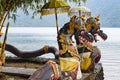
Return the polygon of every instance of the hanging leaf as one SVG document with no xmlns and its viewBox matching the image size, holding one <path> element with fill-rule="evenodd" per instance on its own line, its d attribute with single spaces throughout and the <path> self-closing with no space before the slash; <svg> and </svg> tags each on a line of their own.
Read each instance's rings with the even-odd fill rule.
<svg viewBox="0 0 120 80">
<path fill-rule="evenodd" d="M 81 0 L 85 3 L 88 1 L 86 0 Z"/>
<path fill-rule="evenodd" d="M 14 20 L 14 24 L 16 20 L 16 14 L 12 14 L 12 19 Z"/>
</svg>

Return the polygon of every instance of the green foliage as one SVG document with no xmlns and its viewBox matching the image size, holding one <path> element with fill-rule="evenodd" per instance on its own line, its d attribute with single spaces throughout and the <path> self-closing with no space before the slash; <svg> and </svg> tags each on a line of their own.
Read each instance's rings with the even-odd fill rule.
<svg viewBox="0 0 120 80">
<path fill-rule="evenodd" d="M 15 22 L 16 18 L 16 17 L 15 13 L 16 15 L 17 11 L 18 8 L 22 9 L 23 12 L 27 15 L 29 15 L 28 8 L 30 11 L 30 9 L 34 11 L 34 14 L 38 12 L 35 12 L 40 9 L 41 9 L 42 5 L 42 3 L 43 5 L 45 0 L 10 0 L 12 1 L 8 0 L 0 0 L 0 18 L 3 16 L 1 15 L 8 11 L 10 13 L 8 17 L 9 18 L 13 18 Z M 10 4 L 7 3 L 11 2 L 10 3 Z"/>
<path fill-rule="evenodd" d="M 17 12 L 18 7 L 20 9 L 27 15 L 29 15 L 29 11 L 27 10 L 32 10 L 33 12 L 33 16 L 32 17 L 33 19 L 36 14 L 40 14 L 41 7 L 50 0 L 0 0 L 0 18 L 2 18 L 2 14 L 7 11 L 9 12 L 9 14 L 8 18 L 12 18 L 15 22 L 16 18 L 16 15 L 15 15 Z M 64 1 L 69 2 L 67 1 L 72 2 L 76 2 L 76 3 L 80 1 L 81 0 L 61 0 Z M 88 0 L 83 0 L 81 1 L 85 2 Z M 10 5 L 9 3 L 10 1 Z"/>
<path fill-rule="evenodd" d="M 88 1 L 86 0 L 81 0 L 85 3 Z"/>
</svg>

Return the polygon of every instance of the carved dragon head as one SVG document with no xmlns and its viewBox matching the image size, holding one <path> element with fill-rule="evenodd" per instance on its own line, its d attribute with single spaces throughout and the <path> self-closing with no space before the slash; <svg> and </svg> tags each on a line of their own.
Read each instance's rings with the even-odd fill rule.
<svg viewBox="0 0 120 80">
<path fill-rule="evenodd" d="M 91 33 L 94 37 L 95 41 L 97 41 L 96 35 L 98 35 L 104 40 L 108 39 L 107 38 L 107 35 L 100 29 L 99 16 L 95 17 L 89 17 L 86 21 L 86 27 L 85 25 L 86 31 L 87 31 Z"/>
</svg>

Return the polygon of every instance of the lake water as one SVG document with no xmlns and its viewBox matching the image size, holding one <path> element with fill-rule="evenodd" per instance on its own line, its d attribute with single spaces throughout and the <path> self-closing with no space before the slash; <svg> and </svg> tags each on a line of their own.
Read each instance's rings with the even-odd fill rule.
<svg viewBox="0 0 120 80">
<path fill-rule="evenodd" d="M 41 48 L 46 45 L 54 46 L 57 47 L 58 45 L 57 46 L 57 41 L 56 28 L 54 27 L 49 28 L 47 27 L 41 27 L 43 28 L 35 27 L 36 28 L 32 27 L 10 27 L 8 36 L 7 41 L 7 43 L 11 44 L 15 46 L 21 50 L 35 50 Z M 120 28 L 102 28 L 103 31 L 108 35 L 108 39 L 105 41 L 103 41 L 101 40 L 94 44 L 97 46 L 101 49 L 102 54 L 102 58 L 100 62 L 102 63 L 104 71 L 104 74 L 105 80 L 120 80 L 120 73 L 119 75 L 120 69 L 120 36 L 119 38 L 120 34 L 119 35 L 120 31 Z M 47 54 L 49 55 L 45 55 L 41 57 L 45 57 L 47 58 L 52 57 L 50 58 L 55 57 L 51 54 Z M 13 55 L 7 52 L 8 54 L 6 55 Z"/>
</svg>

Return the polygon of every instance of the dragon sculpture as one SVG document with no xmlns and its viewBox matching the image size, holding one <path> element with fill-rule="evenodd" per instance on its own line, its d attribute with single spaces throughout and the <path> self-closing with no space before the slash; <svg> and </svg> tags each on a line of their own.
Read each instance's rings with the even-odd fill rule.
<svg viewBox="0 0 120 80">
<path fill-rule="evenodd" d="M 92 41 L 90 42 L 89 40 L 89 42 L 84 39 L 85 38 L 78 37 L 78 34 L 80 33 L 76 33 L 76 37 L 75 38 L 78 51 L 80 55 L 82 55 L 81 69 L 83 72 L 87 72 L 92 70 L 93 72 L 95 64 L 98 63 L 101 57 L 101 53 L 100 49 L 96 46 L 94 46 Z M 84 25 L 85 25 L 84 28 L 84 30 L 94 36 L 93 37 L 93 38 L 95 42 L 99 41 L 97 39 L 97 35 L 99 36 L 104 40 L 108 39 L 107 38 L 107 35 L 104 33 L 103 32 L 100 28 L 99 17 L 99 16 L 95 17 L 89 17 L 86 21 Z"/>
<path fill-rule="evenodd" d="M 59 48 L 59 52 L 55 47 L 47 46 L 46 46 L 38 50 L 32 51 L 22 51 L 16 48 L 16 47 L 9 44 L 6 44 L 6 48 L 5 49 L 10 52 L 17 56 L 18 57 L 25 58 L 29 58 L 36 57 L 42 55 L 46 53 L 52 53 L 54 54 L 56 59 L 58 59 L 59 56 L 60 65 L 55 62 L 50 60 L 44 65 L 45 66 L 37 70 L 43 71 L 43 74 L 41 71 L 41 73 L 36 72 L 28 79 L 31 80 L 44 79 L 59 80 L 59 79 L 66 80 L 66 79 L 70 80 L 70 79 L 72 80 L 76 78 L 77 74 L 77 73 L 78 63 L 80 63 L 78 59 L 80 59 L 80 57 L 77 51 L 77 50 L 72 43 L 72 36 L 77 34 L 74 33 L 79 32 L 81 32 L 79 36 L 83 37 L 88 41 L 92 41 L 93 39 L 90 34 L 88 34 L 81 26 L 81 21 L 83 20 L 76 17 L 74 17 L 70 20 L 71 21 L 67 23 L 63 26 L 64 27 L 60 29 L 58 38 Z M 72 57 L 75 62 L 73 63 L 77 64 L 77 66 L 74 67 L 75 69 L 71 71 L 67 70 L 60 66 L 64 64 L 62 64 L 60 59 L 64 59 L 63 60 L 67 57 Z M 71 54 L 69 56 L 68 54 L 66 55 L 61 55 L 61 52 L 63 52 L 66 54 L 67 53 Z M 47 72 L 46 77 L 42 75 L 46 73 Z M 64 50 L 68 50 L 64 52 Z M 65 43 L 65 48 L 64 46 Z M 64 33 L 64 37 L 63 35 Z M 66 37 L 66 41 L 65 39 Z M 46 71 L 48 70 L 48 72 Z M 62 41 L 63 40 L 65 41 Z M 62 50 L 63 48 L 63 51 Z M 49 74 L 50 73 L 52 74 Z"/>
<path fill-rule="evenodd" d="M 107 35 L 101 30 L 100 31 L 100 26 L 98 22 L 99 21 L 97 17 L 93 18 L 93 17 L 88 18 L 85 22 L 85 20 L 83 17 L 79 17 L 73 16 L 70 21 L 71 22 L 66 23 L 59 31 L 58 39 L 59 49 L 59 50 L 54 47 L 50 46 L 46 46 L 38 50 L 32 51 L 22 51 L 18 49 L 14 46 L 9 44 L 6 44 L 6 50 L 12 53 L 18 57 L 25 58 L 31 58 L 35 57 L 40 56 L 47 53 L 52 53 L 55 55 L 55 59 L 56 59 L 60 62 L 58 63 L 54 62 L 56 61 L 49 60 L 46 64 L 41 67 L 31 76 L 30 76 L 28 80 L 72 80 L 77 79 L 78 75 L 78 70 L 81 66 L 81 70 L 84 72 L 88 71 L 92 69 L 93 69 L 93 65 L 96 65 L 93 63 L 98 63 L 100 59 L 101 55 L 100 51 L 98 47 L 92 45 L 92 44 L 94 40 L 97 41 L 96 36 L 97 33 L 101 38 L 105 40 L 107 39 Z M 72 36 L 74 35 L 75 37 L 77 48 L 77 50 L 73 44 Z M 74 62 L 69 62 L 65 61 L 68 60 L 68 61 L 72 58 L 73 61 L 76 61 Z M 70 67 L 75 65 L 74 64 L 78 66 Z M 80 73 L 79 76 L 81 76 Z M 65 62 L 66 64 L 63 63 Z M 73 68 L 75 69 L 70 69 Z M 86 62 L 87 60 L 87 64 Z M 72 63 L 73 65 L 71 65 Z M 68 68 L 69 66 L 69 70 Z"/>
</svg>

